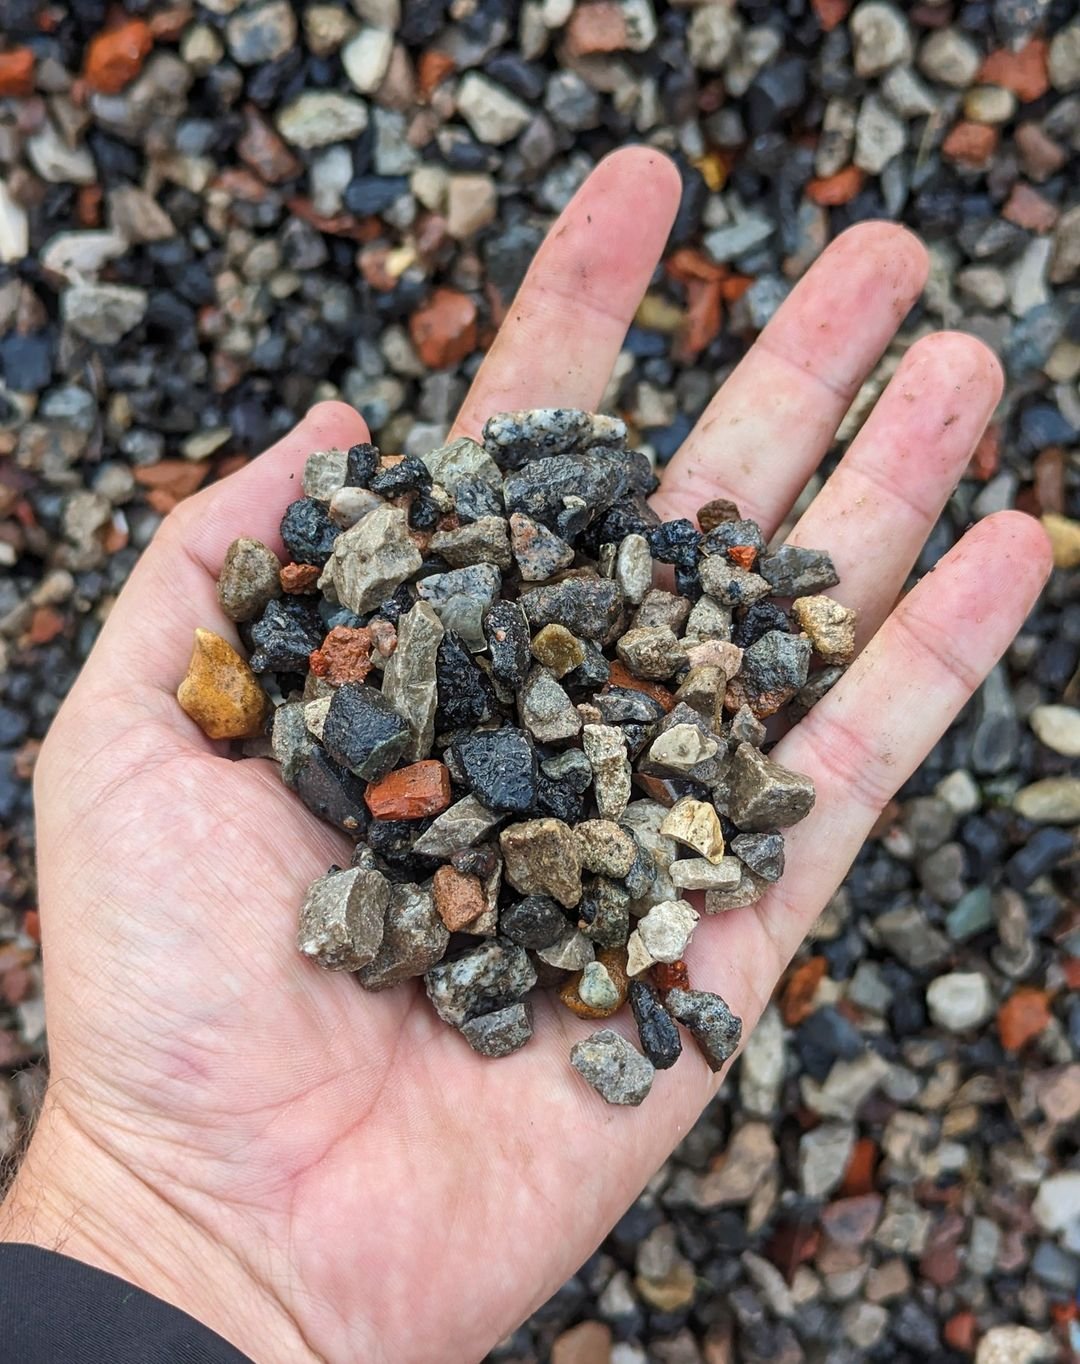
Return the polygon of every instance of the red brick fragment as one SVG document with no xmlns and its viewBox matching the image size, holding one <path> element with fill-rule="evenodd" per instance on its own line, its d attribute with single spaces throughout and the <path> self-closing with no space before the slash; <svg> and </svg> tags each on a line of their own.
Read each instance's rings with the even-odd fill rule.
<svg viewBox="0 0 1080 1364">
<path fill-rule="evenodd" d="M 996 423 L 992 423 L 985 428 L 968 465 L 967 475 L 983 482 L 988 481 L 997 471 L 1000 463 L 1001 441 L 1001 429 Z"/>
<path fill-rule="evenodd" d="M 809 181 L 806 188 L 806 195 L 814 204 L 825 207 L 841 206 L 850 202 L 861 190 L 865 182 L 865 173 L 858 167 L 850 165 L 829 176 L 815 178 Z"/>
<path fill-rule="evenodd" d="M 961 1353 L 970 1354 L 974 1353 L 977 1334 L 976 1318 L 972 1312 L 965 1310 L 956 1313 L 945 1322 L 943 1333 L 946 1343 L 953 1349 Z"/>
<path fill-rule="evenodd" d="M 844 21 L 851 7 L 852 0 L 812 0 L 812 6 L 820 26 L 824 32 L 830 32 Z"/>
<path fill-rule="evenodd" d="M 329 631 L 320 647 L 312 652 L 309 657 L 310 670 L 314 675 L 324 678 L 333 686 L 339 686 L 347 682 L 364 682 L 373 665 L 370 661 L 372 638 L 370 630 L 365 627 L 356 628 L 339 626 Z"/>
<path fill-rule="evenodd" d="M 653 981 L 658 991 L 663 995 L 676 988 L 685 990 L 690 988 L 688 968 L 685 961 L 680 959 L 673 963 L 656 963 L 651 969 Z"/>
<path fill-rule="evenodd" d="M 451 799 L 450 777 L 447 767 L 437 760 L 430 759 L 420 761 L 396 770 L 369 784 L 365 792 L 365 801 L 373 817 L 383 819 L 419 819 L 440 813 L 449 806 Z"/>
<path fill-rule="evenodd" d="M 477 877 L 460 872 L 451 866 L 444 864 L 435 873 L 432 884 L 432 890 L 435 907 L 447 929 L 453 932 L 461 931 L 480 916 L 486 908 L 486 900 L 481 883 Z"/>
<path fill-rule="evenodd" d="M 1048 44 L 1044 39 L 1034 38 L 1016 53 L 1003 48 L 988 54 L 977 77 L 980 83 L 1003 87 L 1013 92 L 1022 103 L 1028 103 L 1041 98 L 1050 88 L 1048 69 Z"/>
<path fill-rule="evenodd" d="M 448 54 L 434 49 L 427 49 L 420 55 L 417 70 L 417 75 L 420 94 L 426 101 L 439 85 L 454 72 L 456 64 L 454 58 Z"/>
<path fill-rule="evenodd" d="M 608 685 L 616 687 L 636 690 L 643 693 L 659 703 L 669 713 L 675 705 L 673 694 L 658 683 L 639 678 L 634 674 L 620 661 L 614 660 L 610 665 Z"/>
<path fill-rule="evenodd" d="M 33 93 L 34 85 L 34 53 L 28 48 L 17 48 L 7 52 L 0 52 L 0 97 L 27 97 Z"/>
<path fill-rule="evenodd" d="M 279 573 L 279 579 L 282 591 L 288 594 L 302 594 L 316 591 L 317 582 L 321 571 L 317 565 L 290 563 L 282 566 Z"/>
<path fill-rule="evenodd" d="M 1032 988 L 1023 988 L 1017 990 L 999 1009 L 997 1021 L 999 1034 L 1003 1047 L 1009 1051 L 1017 1051 L 1042 1033 L 1050 1020 L 1049 997 L 1047 992 Z"/>
<path fill-rule="evenodd" d="M 942 144 L 942 153 L 948 159 L 968 168 L 979 169 L 984 167 L 995 151 L 999 137 L 999 130 L 993 126 L 965 120 L 959 122 L 952 128 Z"/>
<path fill-rule="evenodd" d="M 117 94 L 136 78 L 153 44 L 153 37 L 149 26 L 144 20 L 135 18 L 98 34 L 88 45 L 84 72 L 86 81 L 92 90 L 105 94 Z"/>
<path fill-rule="evenodd" d="M 747 571 L 751 570 L 757 555 L 757 548 L 753 545 L 736 545 L 728 548 L 726 552 L 730 562 Z"/>
<path fill-rule="evenodd" d="M 410 336 L 423 363 L 430 368 L 446 368 L 460 362 L 475 349 L 477 342 L 477 310 L 474 302 L 467 294 L 445 287 L 436 288 L 427 303 L 413 314 L 409 324 Z"/>
<path fill-rule="evenodd" d="M 797 1026 L 813 1013 L 812 1002 L 817 989 L 827 970 L 827 960 L 822 955 L 809 958 L 790 970 L 781 997 L 781 1011 L 784 1023 L 788 1026 Z"/>
</svg>

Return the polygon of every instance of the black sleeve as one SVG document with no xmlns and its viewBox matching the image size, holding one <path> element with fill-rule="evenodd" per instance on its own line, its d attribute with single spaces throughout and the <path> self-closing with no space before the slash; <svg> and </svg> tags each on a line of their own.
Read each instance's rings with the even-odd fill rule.
<svg viewBox="0 0 1080 1364">
<path fill-rule="evenodd" d="M 0 1357 L 12 1364 L 252 1364 L 246 1356 L 186 1313 L 110 1274 L 63 1255 L 29 1245 L 0 1243 Z"/>
</svg>

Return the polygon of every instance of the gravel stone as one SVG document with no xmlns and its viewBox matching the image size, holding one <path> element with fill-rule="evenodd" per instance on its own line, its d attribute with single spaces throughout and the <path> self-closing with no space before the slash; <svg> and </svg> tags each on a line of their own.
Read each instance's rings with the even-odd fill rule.
<svg viewBox="0 0 1080 1364">
<path fill-rule="evenodd" d="M 350 529 L 337 535 L 319 586 L 331 585 L 340 603 L 359 615 L 370 611 L 393 593 L 396 588 L 419 570 L 423 559 L 410 537 L 406 514 L 398 508 L 384 505 L 369 513 Z"/>
<path fill-rule="evenodd" d="M 794 636 L 778 630 L 770 630 L 743 652 L 742 668 L 729 684 L 724 704 L 732 711 L 746 704 L 758 718 L 763 718 L 776 713 L 806 683 L 812 648 L 811 640 L 804 636 Z"/>
<path fill-rule="evenodd" d="M 269 710 L 269 701 L 248 663 L 220 636 L 206 630 L 196 629 L 192 655 L 187 672 L 177 691 L 177 699 L 182 709 L 211 739 L 247 738 L 262 735 Z"/>
<path fill-rule="evenodd" d="M 566 971 L 579 971 L 595 958 L 595 949 L 592 942 L 580 931 L 572 927 L 548 947 L 538 950 L 536 954 L 539 960 L 550 967 Z"/>
<path fill-rule="evenodd" d="M 414 850 L 418 855 L 434 858 L 448 858 L 455 853 L 473 846 L 494 830 L 505 817 L 504 813 L 492 810 L 485 806 L 472 794 L 456 802 L 434 820 L 415 842 Z"/>
<path fill-rule="evenodd" d="M 622 613 L 623 603 L 621 591 L 615 582 L 595 577 L 576 577 L 524 591 L 520 602 L 533 632 L 550 623 L 562 624 L 577 637 L 602 642 L 616 625 Z"/>
<path fill-rule="evenodd" d="M 149 296 L 145 290 L 124 285 L 110 284 L 79 283 L 65 290 L 61 296 L 61 311 L 64 322 L 71 330 L 91 342 L 106 346 L 116 345 L 143 321 L 149 305 Z"/>
<path fill-rule="evenodd" d="M 797 598 L 821 593 L 838 584 L 839 579 L 830 557 L 825 551 L 811 550 L 785 544 L 773 554 L 764 557 L 759 564 L 759 571 L 776 596 Z"/>
<path fill-rule="evenodd" d="M 519 511 L 513 511 L 509 519 L 511 551 L 523 579 L 529 582 L 543 582 L 553 577 L 559 570 L 570 566 L 574 558 L 574 549 L 567 541 L 539 521 Z"/>
<path fill-rule="evenodd" d="M 376 991 L 389 988 L 403 981 L 423 975 L 444 957 L 450 940 L 450 935 L 436 911 L 431 893 L 416 884 L 395 884 L 389 888 L 389 900 L 385 915 L 383 937 L 374 958 L 358 972 L 357 980 L 365 989 Z"/>
<path fill-rule="evenodd" d="M 719 818 L 715 807 L 708 802 L 689 797 L 680 798 L 665 816 L 658 831 L 666 837 L 691 848 L 712 866 L 718 866 L 724 857 L 725 843 Z"/>
<path fill-rule="evenodd" d="M 686 900 L 671 900 L 654 905 L 639 921 L 637 930 L 642 944 L 654 961 L 670 963 L 680 960 L 684 955 L 700 916 Z"/>
<path fill-rule="evenodd" d="M 338 142 L 347 142 L 363 134 L 368 124 L 368 108 L 364 102 L 355 97 L 328 90 L 309 90 L 301 93 L 280 112 L 276 120 L 277 129 L 286 142 L 305 150 L 321 147 Z"/>
<path fill-rule="evenodd" d="M 532 669 L 524 683 L 518 699 L 518 709 L 522 725 L 539 743 L 550 743 L 570 739 L 577 735 L 581 728 L 581 719 L 567 693 L 559 684 L 549 669 L 539 666 Z"/>
<path fill-rule="evenodd" d="M 227 551 L 217 583 L 218 600 L 228 618 L 237 622 L 249 620 L 261 614 L 269 601 L 279 593 L 279 572 L 281 566 L 276 556 L 260 541 L 246 537 L 240 537 L 232 542 Z"/>
<path fill-rule="evenodd" d="M 523 894 L 548 894 L 568 909 L 575 907 L 581 898 L 581 862 L 576 841 L 570 828 L 559 819 L 544 818 L 511 825 L 499 835 L 507 880 Z"/>
<path fill-rule="evenodd" d="M 784 871 L 784 837 L 778 833 L 741 833 L 732 840 L 730 850 L 753 874 L 768 882 L 778 881 Z"/>
<path fill-rule="evenodd" d="M 345 871 L 334 870 L 314 882 L 308 891 L 301 909 L 297 941 L 300 952 L 326 969 L 355 971 L 372 964 L 381 945 L 384 932 L 384 918 L 390 898 L 390 885 L 382 874 L 374 870 L 353 868 Z"/>
<path fill-rule="evenodd" d="M 653 768 L 681 775 L 690 774 L 703 763 L 716 756 L 720 748 L 719 741 L 701 729 L 697 724 L 679 723 L 661 733 L 648 749 L 648 762 Z"/>
<path fill-rule="evenodd" d="M 417 583 L 417 590 L 422 600 L 428 601 L 448 631 L 454 631 L 474 653 L 483 651 L 488 646 L 483 626 L 486 612 L 492 607 L 501 588 L 501 576 L 498 568 L 491 564 L 477 564 L 429 576 Z"/>
<path fill-rule="evenodd" d="M 502 600 L 495 603 L 487 612 L 484 621 L 493 678 L 507 688 L 514 689 L 520 687 L 529 671 L 532 662 L 529 624 L 519 603 Z"/>
<path fill-rule="evenodd" d="M 854 66 L 857 75 L 864 79 L 880 75 L 891 68 L 908 64 L 913 54 L 911 36 L 907 21 L 901 11 L 883 0 L 864 0 L 852 12 L 849 23 L 854 49 Z"/>
<path fill-rule="evenodd" d="M 508 525 L 504 518 L 497 516 L 483 516 L 454 530 L 440 531 L 431 537 L 430 550 L 455 568 L 491 563 L 504 570 L 509 569 L 512 563 Z"/>
<path fill-rule="evenodd" d="M 737 858 L 723 857 L 715 863 L 703 857 L 675 860 L 668 869 L 673 885 L 681 890 L 721 890 L 733 888 L 739 885 L 742 875 Z"/>
<path fill-rule="evenodd" d="M 735 1017 L 720 996 L 709 992 L 695 990 L 673 989 L 666 995 L 665 1006 L 675 1019 L 689 1030 L 712 1071 L 717 1073 L 738 1048 L 742 1033 L 742 1021 Z"/>
<path fill-rule="evenodd" d="M 994 1001 L 987 977 L 978 972 L 953 972 L 936 978 L 927 989 L 927 1006 L 932 1020 L 939 1026 L 951 1032 L 962 1033 L 979 1028 L 993 1015 Z"/>
<path fill-rule="evenodd" d="M 513 469 L 539 457 L 582 453 L 598 446 L 623 447 L 627 433 L 625 423 L 619 418 L 564 408 L 550 408 L 497 414 L 487 420 L 483 432 L 484 449 L 501 468 Z"/>
<path fill-rule="evenodd" d="M 762 832 L 784 828 L 803 819 L 813 807 L 815 796 L 813 784 L 809 778 L 789 771 L 765 756 L 752 746 L 744 743 L 735 751 L 730 771 L 729 814 L 740 829 L 750 832 Z"/>
<path fill-rule="evenodd" d="M 328 708 L 322 738 L 331 757 L 358 777 L 371 781 L 390 771 L 404 754 L 410 743 L 410 731 L 407 724 L 378 690 L 360 683 L 346 683 L 336 690 Z"/>
<path fill-rule="evenodd" d="M 627 808 L 631 791 L 631 770 L 626 751 L 626 740 L 621 730 L 614 726 L 587 724 L 582 727 L 582 745 L 592 771 L 597 808 L 601 819 L 619 820 Z"/>
<path fill-rule="evenodd" d="M 453 959 L 440 962 L 431 968 L 424 976 L 427 995 L 439 1016 L 445 1022 L 459 1029 L 467 1022 L 519 1002 L 536 983 L 536 972 L 525 950 L 517 945 L 492 940 L 469 949 Z"/>
<path fill-rule="evenodd" d="M 623 1037 L 611 1029 L 602 1029 L 575 1044 L 570 1053 L 571 1064 L 588 1084 L 609 1104 L 637 1106 L 647 1097 L 655 1074 L 655 1067 Z"/>
<path fill-rule="evenodd" d="M 646 982 L 632 979 L 629 984 L 628 997 L 637 1027 L 642 1050 L 655 1069 L 668 1069 L 678 1060 L 682 1049 L 678 1029 L 674 1021 L 663 1005 L 655 988 Z"/>
<path fill-rule="evenodd" d="M 572 927 L 562 909 L 550 897 L 542 895 L 533 895 L 524 897 L 505 909 L 500 916 L 500 932 L 511 941 L 521 946 L 534 950 L 549 948 L 562 940 L 572 931 Z"/>
<path fill-rule="evenodd" d="M 795 599 L 792 609 L 802 629 L 809 637 L 814 650 L 827 664 L 846 664 L 854 657 L 856 612 L 843 606 L 828 596 L 817 595 Z"/>
<path fill-rule="evenodd" d="M 398 622 L 397 646 L 383 670 L 382 695 L 408 726 L 409 736 L 403 755 L 413 761 L 427 758 L 432 748 L 437 700 L 437 676 L 436 669 L 439 647 L 444 637 L 443 627 L 431 606 L 418 601 Z"/>
<path fill-rule="evenodd" d="M 728 888 L 707 890 L 705 898 L 705 912 L 710 915 L 744 907 L 757 902 L 768 888 L 768 882 L 740 864 L 740 876 L 738 883 Z"/>
<path fill-rule="evenodd" d="M 1054 752 L 1070 758 L 1080 757 L 1080 710 L 1072 706 L 1046 704 L 1034 707 L 1029 716 L 1029 723 L 1040 742 Z"/>
</svg>

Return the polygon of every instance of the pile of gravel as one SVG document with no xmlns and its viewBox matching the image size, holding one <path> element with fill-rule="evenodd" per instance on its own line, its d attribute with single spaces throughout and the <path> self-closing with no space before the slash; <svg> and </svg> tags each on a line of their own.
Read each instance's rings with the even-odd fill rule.
<svg viewBox="0 0 1080 1364">
<path fill-rule="evenodd" d="M 964 327 L 996 346 L 1008 370 L 1006 397 L 917 566 L 925 573 L 972 520 L 1013 505 L 1045 517 L 1059 570 L 1006 659 L 880 823 L 711 1111 L 589 1264 L 497 1354 L 502 1359 L 674 1361 L 937 1358 L 1035 1358 L 1047 1341 L 1075 1348 L 1080 1219 L 1075 1131 L 1080 1109 L 1080 923 L 1077 912 L 1080 440 L 1080 27 L 1072 0 L 972 0 L 898 8 L 878 0 L 652 6 L 648 0 L 298 3 L 127 3 L 107 19 L 102 0 L 6 0 L 0 70 L 0 566 L 0 1061 L 0 1126 L 9 1145 L 41 1090 L 30 1064 L 43 1048 L 28 782 L 39 741 L 140 551 L 174 502 L 260 450 L 319 397 L 339 394 L 362 409 L 382 449 L 417 455 L 437 446 L 548 222 L 606 150 L 639 139 L 674 154 L 685 186 L 674 238 L 620 355 L 604 406 L 627 420 L 634 443 L 664 463 L 747 345 L 824 244 L 847 224 L 877 214 L 910 223 L 932 248 L 931 284 L 843 424 L 848 439 L 913 339 L 940 325 Z"/>
</svg>

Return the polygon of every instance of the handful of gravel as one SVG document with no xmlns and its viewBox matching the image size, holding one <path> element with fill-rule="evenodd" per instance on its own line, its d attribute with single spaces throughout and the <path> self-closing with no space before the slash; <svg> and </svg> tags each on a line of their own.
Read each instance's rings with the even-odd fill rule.
<svg viewBox="0 0 1080 1364">
<path fill-rule="evenodd" d="M 742 1025 L 719 996 L 691 988 L 684 958 L 700 916 L 752 905 L 784 871 L 784 829 L 806 816 L 815 801 L 811 780 L 778 765 L 763 752 L 769 715 L 802 715 L 837 679 L 854 652 L 854 613 L 822 593 L 838 581 L 827 553 L 786 546 L 770 554 L 760 528 L 726 500 L 707 503 L 691 521 L 660 522 L 645 500 L 657 483 L 646 456 L 628 449 L 620 419 L 559 408 L 492 416 L 479 443 L 463 438 L 421 457 L 383 458 L 371 444 L 314 452 L 280 529 L 291 563 L 248 537 L 230 546 L 217 588 L 250 654 L 247 662 L 221 636 L 198 630 L 192 664 L 177 696 L 210 737 L 246 739 L 245 752 L 273 756 L 285 782 L 312 811 L 356 840 L 350 868 L 332 868 L 309 888 L 300 911 L 299 951 L 327 969 L 354 971 L 362 988 L 378 991 L 421 976 L 433 1008 L 477 1053 L 496 1058 L 520 1049 L 533 1035 L 529 992 L 546 986 L 579 1018 L 608 1020 L 629 1001 L 641 1049 L 607 1026 L 571 1048 L 571 1063 L 608 1103 L 638 1104 L 681 1052 L 680 1023 L 717 1071 L 738 1047 Z M 667 586 L 654 586 L 656 564 L 670 566 Z"/>
</svg>

